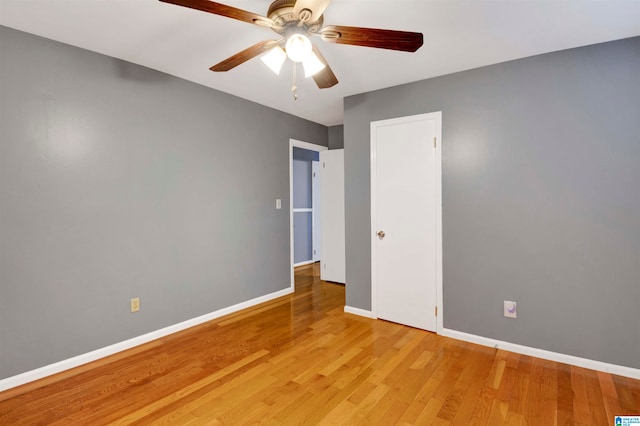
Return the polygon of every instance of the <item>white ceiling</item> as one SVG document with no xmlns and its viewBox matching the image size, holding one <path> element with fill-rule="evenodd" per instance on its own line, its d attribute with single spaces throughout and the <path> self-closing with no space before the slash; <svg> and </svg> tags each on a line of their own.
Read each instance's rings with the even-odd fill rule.
<svg viewBox="0 0 640 426">
<path fill-rule="evenodd" d="M 326 43 L 314 38 L 340 82 L 336 87 L 319 90 L 311 79 L 298 81 L 299 99 L 295 102 L 290 91 L 293 70 L 287 66 L 278 77 L 269 70 L 256 58 L 226 73 L 212 73 L 208 67 L 261 40 L 275 38 L 271 30 L 239 21 L 152 0 L 0 0 L 0 24 L 152 68 L 325 125 L 342 124 L 344 97 L 404 83 L 543 53 L 640 35 L 640 0 L 334 0 L 325 12 L 325 24 L 356 26 L 422 32 L 426 43 L 416 54 Z M 221 3 L 265 15 L 271 0 L 222 0 Z"/>
</svg>

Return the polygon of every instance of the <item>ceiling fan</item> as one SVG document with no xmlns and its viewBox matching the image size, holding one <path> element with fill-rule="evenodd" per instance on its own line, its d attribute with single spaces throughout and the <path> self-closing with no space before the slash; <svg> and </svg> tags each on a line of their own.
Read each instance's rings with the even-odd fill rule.
<svg viewBox="0 0 640 426">
<path fill-rule="evenodd" d="M 344 26 L 324 26 L 323 14 L 332 0 L 276 0 L 271 3 L 265 17 L 251 12 L 208 0 L 160 0 L 160 1 L 199 10 L 269 28 L 279 35 L 279 39 L 262 41 L 230 57 L 211 67 L 211 71 L 222 72 L 227 71 L 259 55 L 266 65 L 278 74 L 287 57 L 295 63 L 303 63 L 305 77 L 312 76 L 319 89 L 329 88 L 337 84 L 338 80 L 317 47 L 309 40 L 309 36 L 318 36 L 326 42 L 411 52 L 418 50 L 423 44 L 423 33 Z M 294 75 L 294 85 L 292 89 L 297 99 Z"/>
</svg>

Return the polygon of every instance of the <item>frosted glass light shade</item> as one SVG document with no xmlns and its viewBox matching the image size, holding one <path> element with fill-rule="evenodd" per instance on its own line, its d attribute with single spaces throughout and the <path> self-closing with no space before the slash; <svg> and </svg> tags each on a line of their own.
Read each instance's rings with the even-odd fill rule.
<svg viewBox="0 0 640 426">
<path fill-rule="evenodd" d="M 283 64 L 286 59 L 287 55 L 283 49 L 279 46 L 276 46 L 267 53 L 261 56 L 261 60 L 276 74 L 279 75 Z"/>
<path fill-rule="evenodd" d="M 314 75 L 318 72 L 325 68 L 325 64 L 321 62 L 315 53 L 311 52 L 308 58 L 303 62 L 303 66 L 305 74 L 305 79 Z"/>
<path fill-rule="evenodd" d="M 311 42 L 305 35 L 301 34 L 292 34 L 288 39 L 285 46 L 287 55 L 292 61 L 297 62 L 302 62 L 306 60 L 312 52 L 312 46 Z"/>
</svg>

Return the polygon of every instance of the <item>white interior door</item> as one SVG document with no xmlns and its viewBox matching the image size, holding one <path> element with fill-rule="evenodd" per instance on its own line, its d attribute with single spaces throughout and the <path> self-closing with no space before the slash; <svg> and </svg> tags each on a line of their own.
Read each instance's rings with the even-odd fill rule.
<svg viewBox="0 0 640 426">
<path fill-rule="evenodd" d="M 341 283 L 346 283 L 345 226 L 344 177 L 344 149 L 320 151 L 320 162 L 322 166 L 322 244 L 321 279 Z"/>
<path fill-rule="evenodd" d="M 372 279 L 375 289 L 372 305 L 376 317 L 436 332 L 437 280 L 438 243 L 437 208 L 439 201 L 438 180 L 436 176 L 436 148 L 435 141 L 440 129 L 440 113 L 435 113 L 371 123 L 372 177 Z"/>
</svg>

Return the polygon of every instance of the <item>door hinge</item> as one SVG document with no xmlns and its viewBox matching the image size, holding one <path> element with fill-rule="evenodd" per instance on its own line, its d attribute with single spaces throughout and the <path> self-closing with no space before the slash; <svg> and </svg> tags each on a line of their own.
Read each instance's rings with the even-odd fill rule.
<svg viewBox="0 0 640 426">
<path fill-rule="evenodd" d="M 436 148 L 436 137 L 434 137 L 433 142 L 434 148 Z"/>
<path fill-rule="evenodd" d="M 437 318 L 438 314 L 438 308 L 439 307 L 435 306 L 435 315 Z"/>
<path fill-rule="evenodd" d="M 327 163 L 323 162 L 323 168 L 326 168 L 326 164 Z"/>
</svg>

